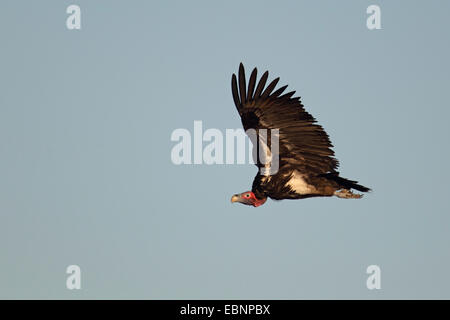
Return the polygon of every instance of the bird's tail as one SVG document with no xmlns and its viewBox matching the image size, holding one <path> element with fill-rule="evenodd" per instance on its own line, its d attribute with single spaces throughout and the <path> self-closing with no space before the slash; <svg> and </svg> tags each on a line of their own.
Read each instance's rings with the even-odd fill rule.
<svg viewBox="0 0 450 320">
<path fill-rule="evenodd" d="M 358 184 L 358 182 L 357 181 L 353 181 L 342 177 L 340 177 L 338 172 L 332 172 L 334 173 L 329 173 L 321 175 L 322 176 L 339 184 L 342 188 L 347 189 L 354 189 L 363 192 L 367 192 L 371 191 L 371 189 L 362 185 Z"/>
</svg>

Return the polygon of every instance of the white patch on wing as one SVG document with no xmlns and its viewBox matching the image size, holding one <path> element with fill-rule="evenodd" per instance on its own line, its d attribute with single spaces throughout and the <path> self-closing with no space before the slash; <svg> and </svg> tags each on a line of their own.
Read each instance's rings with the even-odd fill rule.
<svg viewBox="0 0 450 320">
<path fill-rule="evenodd" d="M 299 171 L 294 171 L 291 178 L 288 182 L 287 184 L 298 194 L 304 195 L 306 194 L 310 194 L 315 192 L 315 188 L 307 183 L 303 178 L 303 175 L 298 172 Z"/>
</svg>

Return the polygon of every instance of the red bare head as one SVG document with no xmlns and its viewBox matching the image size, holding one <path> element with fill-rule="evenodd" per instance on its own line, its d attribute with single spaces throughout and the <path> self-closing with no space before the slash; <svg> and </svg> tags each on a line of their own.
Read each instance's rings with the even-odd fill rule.
<svg viewBox="0 0 450 320">
<path fill-rule="evenodd" d="M 251 205 L 255 207 L 257 207 L 265 203 L 267 198 L 260 199 L 256 198 L 255 194 L 251 191 L 247 191 L 240 194 L 236 194 L 232 196 L 231 201 L 232 202 L 239 202 L 246 205 Z"/>
</svg>

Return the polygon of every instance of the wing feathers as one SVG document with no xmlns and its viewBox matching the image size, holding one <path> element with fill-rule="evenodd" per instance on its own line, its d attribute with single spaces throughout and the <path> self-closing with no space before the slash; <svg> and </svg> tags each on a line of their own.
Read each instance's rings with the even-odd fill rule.
<svg viewBox="0 0 450 320">
<path fill-rule="evenodd" d="M 284 91 L 288 86 L 289 85 L 286 85 L 278 89 L 274 92 L 272 93 L 271 97 L 274 98 L 275 98 L 282 94 Z"/>
<path fill-rule="evenodd" d="M 242 62 L 239 67 L 239 86 L 241 103 L 244 104 L 246 101 L 246 82 L 244 68 Z"/>
<path fill-rule="evenodd" d="M 267 98 L 274 89 L 280 79 L 281 78 L 277 78 L 270 83 L 262 94 L 261 97 L 263 99 Z"/>
<path fill-rule="evenodd" d="M 284 102 L 289 100 L 296 92 L 297 91 L 293 91 L 289 92 L 279 97 L 278 99 L 282 99 L 283 101 Z"/>
<path fill-rule="evenodd" d="M 237 81 L 236 77 L 233 73 L 232 78 L 232 84 L 231 82 L 232 88 L 232 93 L 234 102 L 237 109 L 240 114 L 241 114 L 240 107 L 241 109 L 241 105 L 238 94 Z"/>
<path fill-rule="evenodd" d="M 254 95 L 254 99 L 258 99 L 259 98 L 268 78 L 268 71 L 266 71 L 262 76 L 259 82 Z"/>
<path fill-rule="evenodd" d="M 251 74 L 249 81 L 248 91 L 247 96 L 247 101 L 249 101 L 253 99 L 253 92 L 256 84 L 257 72 L 257 68 L 254 68 Z"/>
<path fill-rule="evenodd" d="M 332 144 L 327 134 L 321 126 L 317 124 L 315 118 L 304 109 L 299 97 L 294 97 L 295 91 L 284 93 L 288 85 L 286 85 L 274 91 L 279 81 L 279 77 L 275 79 L 265 88 L 268 77 L 268 71 L 264 72 L 255 89 L 257 78 L 257 71 L 255 67 L 250 76 L 247 89 L 244 68 L 240 63 L 238 77 L 233 73 L 232 80 L 232 93 L 234 102 L 239 112 L 244 128 L 263 129 L 279 129 L 279 144 L 280 166 L 287 165 L 293 166 L 301 172 L 308 171 L 320 174 L 334 171 L 338 166 L 338 161 L 333 156 Z"/>
</svg>

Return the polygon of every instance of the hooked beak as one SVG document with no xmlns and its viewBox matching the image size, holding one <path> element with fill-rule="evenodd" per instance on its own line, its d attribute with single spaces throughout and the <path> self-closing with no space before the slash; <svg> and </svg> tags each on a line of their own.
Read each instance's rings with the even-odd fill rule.
<svg viewBox="0 0 450 320">
<path fill-rule="evenodd" d="M 236 194 L 232 196 L 231 201 L 232 203 L 237 202 L 239 202 L 240 197 L 238 197 L 240 196 Z"/>
</svg>

